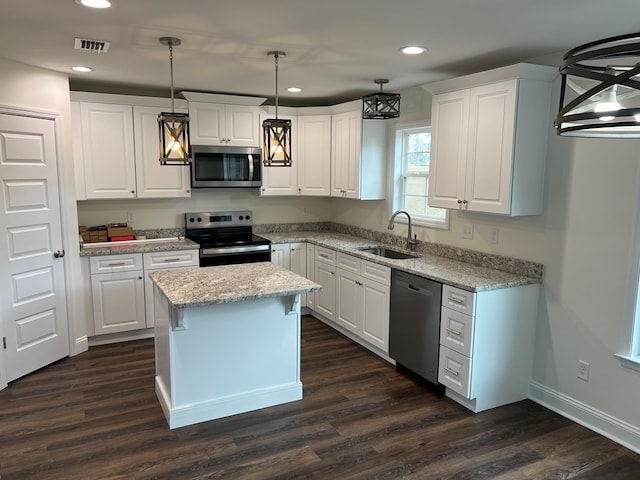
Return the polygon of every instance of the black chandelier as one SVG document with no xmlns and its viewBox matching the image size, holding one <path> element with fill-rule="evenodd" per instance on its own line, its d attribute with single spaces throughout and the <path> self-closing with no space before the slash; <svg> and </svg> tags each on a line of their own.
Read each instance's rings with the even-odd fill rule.
<svg viewBox="0 0 640 480">
<path fill-rule="evenodd" d="M 640 138 L 640 33 L 636 33 L 604 39 L 579 46 L 569 51 L 564 55 L 560 70 L 562 78 L 559 112 L 554 122 L 558 135 L 569 136 L 607 138 Z"/>
<path fill-rule="evenodd" d="M 173 46 L 178 46 L 182 43 L 180 39 L 172 37 L 161 37 L 159 40 L 161 44 L 169 47 L 170 66 L 171 78 L 171 112 L 163 112 L 158 115 L 159 135 L 159 160 L 161 165 L 190 165 L 191 159 L 189 140 L 189 118 L 188 114 L 180 113 L 175 113 L 174 108 L 173 63 Z"/>
<path fill-rule="evenodd" d="M 267 54 L 275 56 L 275 118 L 271 119 L 265 119 L 262 124 L 263 128 L 263 139 L 264 143 L 263 154 L 263 162 L 264 166 L 282 166 L 289 167 L 292 165 L 291 152 L 291 120 L 285 119 L 278 119 L 278 60 L 279 56 L 285 56 L 287 53 L 280 51 L 271 51 Z"/>
<path fill-rule="evenodd" d="M 380 85 L 380 91 L 378 92 L 366 95 L 362 97 L 363 106 L 362 119 L 387 119 L 400 117 L 400 94 L 394 93 L 386 93 L 382 91 L 384 84 L 388 83 L 388 79 L 376 79 L 374 82 Z"/>
</svg>

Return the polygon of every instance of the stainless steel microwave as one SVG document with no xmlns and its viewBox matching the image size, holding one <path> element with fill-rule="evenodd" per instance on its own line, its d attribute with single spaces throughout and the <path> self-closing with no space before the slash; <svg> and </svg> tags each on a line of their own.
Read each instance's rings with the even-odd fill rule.
<svg viewBox="0 0 640 480">
<path fill-rule="evenodd" d="M 251 147 L 213 146 L 199 145 L 192 145 L 191 148 L 193 161 L 191 167 L 191 188 L 238 187 L 258 187 L 262 186 L 261 169 L 261 148 Z"/>
</svg>

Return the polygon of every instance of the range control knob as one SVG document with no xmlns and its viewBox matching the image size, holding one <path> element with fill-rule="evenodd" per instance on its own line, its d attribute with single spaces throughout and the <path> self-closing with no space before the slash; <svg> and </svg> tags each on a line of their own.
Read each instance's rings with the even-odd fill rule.
<svg viewBox="0 0 640 480">
<path fill-rule="evenodd" d="M 200 222 L 198 223 L 202 222 L 202 218 L 200 217 L 198 217 L 197 220 L 197 222 Z"/>
<path fill-rule="evenodd" d="M 252 218 L 248 215 L 244 218 L 246 218 L 246 220 L 250 220 Z"/>
<path fill-rule="evenodd" d="M 192 217 L 190 217 L 189 220 L 190 223 L 192 223 L 196 220 Z"/>
<path fill-rule="evenodd" d="M 245 218 L 243 216 L 239 216 L 239 220 L 243 220 Z"/>
</svg>

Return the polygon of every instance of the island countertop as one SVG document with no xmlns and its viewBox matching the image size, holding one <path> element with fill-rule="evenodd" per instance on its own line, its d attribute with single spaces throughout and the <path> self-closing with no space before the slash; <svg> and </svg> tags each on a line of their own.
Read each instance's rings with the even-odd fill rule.
<svg viewBox="0 0 640 480">
<path fill-rule="evenodd" d="M 150 277 L 162 292 L 173 307 L 180 308 L 195 307 L 225 303 L 238 302 L 257 299 L 300 294 L 320 291 L 322 287 L 318 284 L 270 262 L 260 262 L 196 268 L 172 269 L 157 271 L 150 273 Z"/>
</svg>

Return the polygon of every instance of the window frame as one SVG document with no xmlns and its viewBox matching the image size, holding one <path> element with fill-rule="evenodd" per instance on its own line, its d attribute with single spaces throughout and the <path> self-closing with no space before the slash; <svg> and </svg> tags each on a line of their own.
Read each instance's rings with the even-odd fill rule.
<svg viewBox="0 0 640 480">
<path fill-rule="evenodd" d="M 431 124 L 426 121 L 423 122 L 399 123 L 394 126 L 394 139 L 395 139 L 393 156 L 394 160 L 393 167 L 393 183 L 391 189 L 392 193 L 391 198 L 391 210 L 390 215 L 395 211 L 405 209 L 404 204 L 404 181 L 405 175 L 404 162 L 405 158 L 404 151 L 404 139 L 406 134 L 413 130 L 427 130 L 431 133 Z M 448 209 L 443 209 L 445 212 L 444 220 L 440 221 L 433 217 L 428 217 L 411 214 L 412 225 L 417 226 L 431 228 L 448 230 L 450 223 L 450 213 Z M 407 219 L 403 216 L 398 216 L 395 221 L 398 223 L 407 223 Z"/>
<path fill-rule="evenodd" d="M 630 261 L 628 288 L 624 312 L 626 325 L 623 329 L 623 337 L 621 343 L 621 351 L 616 355 L 624 367 L 640 372 L 640 186 L 635 193 L 636 200 L 635 204 L 636 212 L 631 236 Z M 635 184 L 640 185 L 640 171 Z"/>
</svg>

